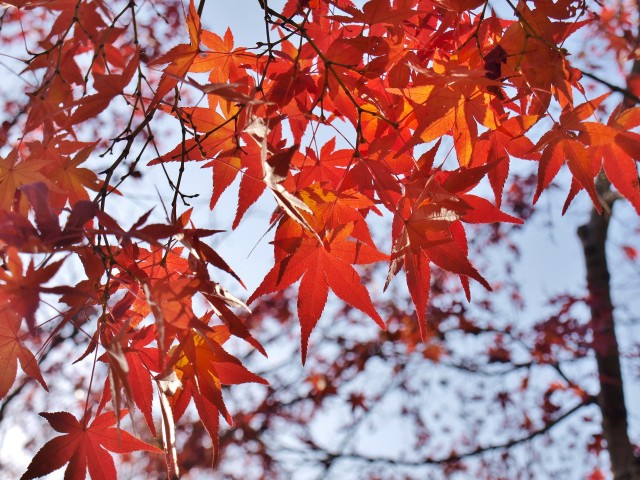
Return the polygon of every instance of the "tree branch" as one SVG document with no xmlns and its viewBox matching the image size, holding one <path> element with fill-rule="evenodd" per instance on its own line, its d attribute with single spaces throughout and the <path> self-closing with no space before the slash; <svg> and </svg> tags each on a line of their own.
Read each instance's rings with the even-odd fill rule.
<svg viewBox="0 0 640 480">
<path fill-rule="evenodd" d="M 442 465 L 456 462 L 466 458 L 477 456 L 491 451 L 498 450 L 508 449 L 523 443 L 528 442 L 539 436 L 544 434 L 582 408 L 596 402 L 595 397 L 587 397 L 584 401 L 579 403 L 549 423 L 523 437 L 511 440 L 504 443 L 496 444 L 480 447 L 464 453 L 454 454 L 439 459 L 425 458 L 414 461 L 399 460 L 390 458 L 371 457 L 357 453 L 343 454 L 339 454 L 327 452 L 326 457 L 322 462 L 325 463 L 340 459 L 348 459 L 357 460 L 372 464 L 379 463 L 385 463 L 397 466 L 414 467 L 418 467 L 426 465 Z"/>
<path fill-rule="evenodd" d="M 587 72 L 583 70 L 580 70 L 583 75 L 605 86 L 614 92 L 622 94 L 625 98 L 634 102 L 635 103 L 640 103 L 640 98 L 635 95 L 626 89 L 613 84 L 591 73 Z"/>
</svg>

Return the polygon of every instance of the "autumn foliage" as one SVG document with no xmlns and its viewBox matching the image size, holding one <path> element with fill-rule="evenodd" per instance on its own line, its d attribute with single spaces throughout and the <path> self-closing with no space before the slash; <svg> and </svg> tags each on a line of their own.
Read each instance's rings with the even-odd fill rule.
<svg viewBox="0 0 640 480">
<path fill-rule="evenodd" d="M 612 11 L 578 0 L 507 2 L 495 11 L 491 2 L 476 0 L 333 0 L 289 1 L 280 9 L 261 1 L 267 38 L 252 48 L 236 45 L 231 30 L 219 35 L 207 29 L 201 3 L 82 0 L 8 1 L 2 15 L 2 49 L 21 62 L 14 88 L 2 94 L 4 107 L 0 156 L 0 399 L 15 389 L 18 368 L 45 388 L 53 380 L 37 364 L 71 334 L 82 347 L 74 361 L 92 361 L 91 381 L 82 386 L 84 411 L 40 413 L 60 435 L 45 443 L 22 477 L 30 480 L 66 466 L 66 478 L 113 478 L 116 472 L 110 453 L 164 452 L 170 478 L 179 475 L 174 429 L 191 404 L 213 441 L 215 462 L 220 417 L 232 424 L 222 386 L 265 381 L 229 352 L 226 342 L 235 337 L 266 356 L 261 340 L 247 325 L 248 307 L 299 282 L 296 301 L 303 364 L 309 353 L 309 340 L 327 304 L 329 291 L 384 329 L 387 322 L 374 303 L 379 284 L 407 287 L 415 312 L 415 328 L 423 340 L 429 336 L 429 294 L 434 271 L 454 273 L 469 301 L 474 283 L 491 291 L 491 280 L 469 259 L 468 224 L 524 223 L 502 203 L 516 161 L 537 165 L 534 204 L 564 168 L 572 175 L 563 213 L 578 195 L 587 195 L 595 209 L 606 214 L 595 180 L 602 175 L 640 214 L 640 192 L 636 163 L 640 158 L 638 82 L 632 75 L 621 102 L 609 93 L 591 96 L 585 74 L 573 64 L 567 45 L 576 33 L 591 28 L 619 58 L 634 60 L 634 37 L 621 42 L 616 32 L 626 17 L 604 19 Z M 241 280 L 210 243 L 219 230 L 197 225 L 192 189 L 183 182 L 188 168 L 212 178 L 209 209 L 230 208 L 219 200 L 227 188 L 239 181 L 232 229 L 242 224 L 254 203 L 269 195 L 277 205 L 264 229 L 273 228 L 273 266 L 249 296 L 230 293 Z M 139 189 L 151 171 L 167 178 L 153 214 L 131 219 L 120 204 L 127 184 Z M 134 429 L 148 444 L 120 428 L 120 421 L 137 409 L 146 423 Z M 376 284 L 362 265 L 384 265 L 388 276 Z M 391 251 L 379 248 L 374 238 L 385 237 Z M 489 197 L 478 193 L 478 185 L 489 185 Z"/>
</svg>

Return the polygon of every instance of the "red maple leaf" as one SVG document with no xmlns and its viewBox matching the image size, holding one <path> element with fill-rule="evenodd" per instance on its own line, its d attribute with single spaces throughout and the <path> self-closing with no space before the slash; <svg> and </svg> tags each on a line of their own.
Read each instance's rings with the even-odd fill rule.
<svg viewBox="0 0 640 480">
<path fill-rule="evenodd" d="M 113 399 L 119 405 L 121 386 L 126 393 L 130 409 L 132 400 L 143 414 L 152 435 L 156 435 L 152 412 L 153 391 L 152 384 L 152 372 L 158 372 L 160 363 L 158 348 L 146 346 L 155 338 L 155 332 L 152 324 L 141 329 L 124 335 L 114 337 L 107 353 L 99 359 L 110 362 L 110 372 L 106 382 L 100 405 L 104 406 L 106 402 Z M 115 392 L 115 399 L 112 398 Z"/>
<path fill-rule="evenodd" d="M 596 166 L 603 165 L 607 177 L 613 185 L 634 207 L 640 214 L 640 186 L 637 169 L 637 162 L 640 158 L 640 135 L 630 130 L 640 125 L 640 108 L 631 108 L 621 112 L 617 111 L 612 114 L 607 125 L 594 122 L 585 122 L 580 126 L 581 136 L 587 138 L 590 146 L 589 151 L 594 157 Z"/>
<path fill-rule="evenodd" d="M 248 303 L 263 295 L 285 289 L 302 278 L 299 289 L 298 302 L 298 315 L 301 327 L 302 357 L 303 364 L 306 358 L 309 335 L 319 320 L 326 303 L 329 287 L 343 301 L 367 314 L 381 327 L 385 328 L 384 322 L 373 306 L 367 289 L 362 285 L 360 277 L 350 264 L 367 264 L 385 260 L 389 258 L 367 242 L 354 239 L 359 235 L 354 231 L 358 223 L 353 221 L 340 224 L 335 220 L 329 223 L 326 212 L 316 206 L 314 217 L 310 219 L 311 225 L 325 225 L 322 241 L 317 236 L 307 231 L 295 221 L 287 219 L 280 224 L 274 242 L 277 262 L 248 300 Z M 318 195 L 306 195 L 302 193 L 303 198 L 308 196 L 312 199 Z M 307 204 L 313 204 L 308 198 Z M 335 227 L 328 227 L 334 222 Z"/>
<path fill-rule="evenodd" d="M 534 199 L 535 203 L 557 174 L 562 166 L 566 162 L 573 176 L 573 182 L 564 208 L 565 212 L 569 204 L 578 191 L 584 188 L 591 198 L 595 208 L 601 212 L 602 208 L 596 191 L 594 179 L 601 168 L 601 162 L 593 150 L 587 150 L 587 146 L 582 143 L 583 138 L 579 137 L 572 131 L 576 130 L 580 131 L 588 128 L 583 121 L 593 115 L 597 107 L 608 96 L 606 94 L 574 107 L 568 107 L 564 109 L 557 124 L 549 131 L 543 135 L 536 145 L 536 149 L 543 150 L 540 159 L 538 174 L 538 183 Z"/>
<path fill-rule="evenodd" d="M 7 271 L 0 269 L 0 292 L 5 294 L 11 307 L 24 317 L 31 332 L 35 329 L 35 314 L 40 302 L 40 292 L 55 291 L 42 286 L 55 275 L 65 259 L 63 259 L 42 267 L 36 268 L 32 260 L 23 274 L 23 265 L 16 249 L 10 248 L 6 259 Z"/>
<path fill-rule="evenodd" d="M 116 96 L 120 95 L 132 79 L 135 72 L 139 65 L 138 52 L 136 51 L 121 74 L 104 74 L 94 73 L 94 86 L 96 90 L 95 94 L 82 97 L 75 102 L 77 108 L 69 119 L 69 126 L 81 123 L 96 116 L 105 110 Z"/>
<path fill-rule="evenodd" d="M 466 192 L 474 187 L 492 166 L 484 166 L 453 171 L 441 171 L 433 175 L 424 175 L 418 171 L 407 185 L 405 195 L 402 199 L 398 213 L 394 218 L 391 260 L 385 288 L 396 274 L 404 267 L 408 289 L 417 313 L 422 339 L 426 339 L 426 313 L 430 287 L 430 262 L 443 269 L 459 275 L 467 297 L 470 297 L 469 278 L 473 278 L 491 291 L 488 283 L 469 261 L 467 239 L 461 221 L 471 223 L 484 223 L 505 222 L 522 223 L 522 221 L 503 212 L 487 200 Z"/>
<path fill-rule="evenodd" d="M 8 301 L 0 296 L 0 301 L 5 307 L 0 312 L 0 364 L 2 367 L 0 370 L 0 398 L 3 398 L 8 392 L 15 380 L 17 372 L 17 363 L 19 362 L 24 372 L 32 378 L 35 379 L 47 390 L 47 386 L 42 376 L 36 359 L 29 349 L 27 349 L 21 341 L 20 326 L 23 320 L 15 309 L 9 307 Z"/>
<path fill-rule="evenodd" d="M 142 450 L 157 453 L 163 453 L 163 451 L 136 438 L 127 432 L 114 427 L 116 423 L 116 417 L 114 412 L 107 412 L 95 417 L 92 423 L 88 426 L 88 416 L 81 422 L 68 412 L 43 412 L 39 414 L 46 419 L 56 431 L 64 434 L 49 441 L 41 448 L 32 460 L 27 470 L 22 477 L 22 480 L 34 479 L 51 473 L 68 463 L 65 473 L 65 480 L 81 480 L 86 478 L 87 466 L 92 480 L 116 478 L 116 469 L 112 458 L 107 451 L 118 453 L 128 453 L 133 451 Z M 121 416 L 127 413 L 123 409 Z"/>
<path fill-rule="evenodd" d="M 505 183 L 509 173 L 510 157 L 514 157 L 526 159 L 539 159 L 539 153 L 535 151 L 534 143 L 524 134 L 538 121 L 539 117 L 534 115 L 523 115 L 509 118 L 495 129 L 486 131 L 478 138 L 473 151 L 473 157 L 469 166 L 473 167 L 488 163 L 494 165 L 488 173 L 488 177 L 495 196 L 496 204 L 500 208 Z"/>
</svg>

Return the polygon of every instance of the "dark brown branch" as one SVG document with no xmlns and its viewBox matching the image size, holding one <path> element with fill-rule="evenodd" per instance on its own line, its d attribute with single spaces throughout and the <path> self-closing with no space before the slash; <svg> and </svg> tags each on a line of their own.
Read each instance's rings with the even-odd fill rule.
<svg viewBox="0 0 640 480">
<path fill-rule="evenodd" d="M 601 173 L 596 182 L 596 187 L 604 205 L 605 213 L 601 215 L 593 207 L 588 223 L 578 228 L 578 235 L 582 243 L 586 264 L 587 284 L 591 317 L 591 327 L 593 331 L 593 346 L 599 374 L 600 390 L 598 401 L 601 410 L 603 435 L 606 440 L 613 474 L 616 480 L 640 480 L 640 469 L 633 452 L 633 448 L 628 435 L 628 425 L 620 361 L 620 353 L 616 336 L 611 293 L 610 277 L 606 255 L 606 245 L 608 229 L 612 208 L 616 197 L 611 195 L 611 186 L 607 178 Z"/>
<path fill-rule="evenodd" d="M 389 458 L 371 457 L 355 453 L 347 454 L 334 454 L 327 451 L 326 458 L 321 461 L 324 463 L 331 462 L 337 459 L 346 459 L 357 460 L 372 464 L 377 463 L 385 463 L 397 466 L 414 467 L 418 467 L 426 465 L 442 465 L 457 462 L 466 458 L 477 456 L 492 451 L 509 449 L 516 446 L 530 441 L 539 436 L 544 434 L 585 406 L 595 403 L 595 398 L 587 397 L 584 401 L 579 403 L 539 429 L 534 431 L 523 437 L 515 439 L 502 443 L 479 447 L 475 449 L 464 453 L 454 454 L 439 459 L 425 458 L 415 461 L 398 460 Z"/>
<path fill-rule="evenodd" d="M 201 17 L 205 6 L 206 0 L 200 0 L 199 5 L 197 11 L 198 16 Z"/>
<path fill-rule="evenodd" d="M 634 103 L 640 103 L 640 98 L 632 93 L 627 89 L 620 87 L 609 82 L 591 73 L 581 70 L 581 73 L 585 76 L 605 86 L 614 92 L 622 94 L 626 99 L 631 101 Z"/>
</svg>

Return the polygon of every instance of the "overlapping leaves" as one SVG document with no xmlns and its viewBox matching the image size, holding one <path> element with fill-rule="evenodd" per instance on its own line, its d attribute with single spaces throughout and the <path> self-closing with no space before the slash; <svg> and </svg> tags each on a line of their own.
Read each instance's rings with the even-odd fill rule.
<svg viewBox="0 0 640 480">
<path fill-rule="evenodd" d="M 40 75 L 41 83 L 28 97 L 20 139 L 0 156 L 0 296 L 0 357 L 8 366 L 0 377 L 0 397 L 7 395 L 16 381 L 17 366 L 47 389 L 37 358 L 29 349 L 41 334 L 56 339 L 70 324 L 88 343 L 81 360 L 95 352 L 108 369 L 99 412 L 111 401 L 115 411 L 79 421 L 67 412 L 42 414 L 62 436 L 45 443 L 24 478 L 46 474 L 68 463 L 67 477 L 114 475 L 110 451 L 156 450 L 113 426 L 128 408 L 139 408 L 151 433 L 156 434 L 152 383 L 169 382 L 173 388 L 160 388 L 171 407 L 160 412 L 165 432 L 192 401 L 216 446 L 219 413 L 232 422 L 222 396 L 223 385 L 263 381 L 222 348 L 231 335 L 266 354 L 237 311 L 250 308 L 217 281 L 221 272 L 244 284 L 207 240 L 219 231 L 194 226 L 191 209 L 181 210 L 183 170 L 197 163 L 213 178 L 209 209 L 228 208 L 221 196 L 239 179 L 234 229 L 241 223 L 252 205 L 267 191 L 277 206 L 271 217 L 275 263 L 247 302 L 298 283 L 298 307 L 304 363 L 310 337 L 327 304 L 329 291 L 385 328 L 361 274 L 362 265 L 388 262 L 387 285 L 402 270 L 424 338 L 432 267 L 457 274 L 468 297 L 471 278 L 490 290 L 491 286 L 469 259 L 465 223 L 522 222 L 499 209 L 514 157 L 539 163 L 535 203 L 565 165 L 573 178 L 564 210 L 582 189 L 600 209 L 595 179 L 602 172 L 640 213 L 640 192 L 636 163 L 640 158 L 640 110 L 624 105 L 604 119 L 604 97 L 589 99 L 562 43 L 589 20 L 574 18 L 573 2 L 519 2 L 509 18 L 487 15 L 481 0 L 400 1 L 370 0 L 360 5 L 340 0 L 288 2 L 281 12 L 262 4 L 271 38 L 254 51 L 235 45 L 231 29 L 221 36 L 205 29 L 192 0 L 185 15 L 188 38 L 152 59 L 146 58 L 135 19 L 124 27 L 131 3 L 116 18 L 101 0 L 82 2 L 8 2 L 23 13 L 44 7 L 54 18 L 50 32 L 36 44 L 42 52 L 31 57 L 26 70 Z M 150 223 L 151 210 L 128 225 L 126 215 L 108 208 L 118 192 L 114 183 L 140 177 L 144 148 L 156 142 L 151 124 L 155 114 L 171 119 L 183 138 L 172 148 L 158 152 L 144 167 L 179 165 L 178 178 L 168 177 L 172 198 L 163 223 Z M 131 111 L 122 135 L 107 143 L 79 141 L 83 128 L 121 99 Z M 388 255 L 378 249 L 371 235 L 376 216 L 386 211 L 392 218 Z M 75 260 L 85 277 L 74 282 L 59 279 L 58 273 Z M 495 199 L 493 203 L 473 191 L 487 178 Z M 50 319 L 42 305 L 54 294 L 61 308 Z M 120 145 L 122 154 L 106 169 L 97 165 Z M 171 435 L 164 435 L 164 451 L 171 457 Z M 132 152 L 141 138 L 145 146 L 135 156 Z"/>
</svg>

